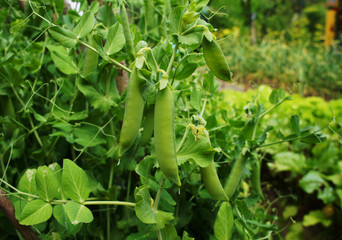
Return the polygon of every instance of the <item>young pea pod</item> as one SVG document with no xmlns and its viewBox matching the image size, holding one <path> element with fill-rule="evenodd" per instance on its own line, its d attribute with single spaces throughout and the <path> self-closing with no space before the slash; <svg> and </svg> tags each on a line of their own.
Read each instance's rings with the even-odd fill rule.
<svg viewBox="0 0 342 240">
<path fill-rule="evenodd" d="M 150 140 L 153 134 L 154 126 L 154 105 L 150 105 L 146 110 L 145 112 L 145 116 L 144 127 L 140 140 L 140 144 L 141 146 L 145 146 Z"/>
<path fill-rule="evenodd" d="M 204 37 L 202 42 L 203 50 L 203 54 L 206 62 L 209 68 L 214 75 L 218 78 L 225 81 L 232 81 L 232 74 L 229 67 L 228 63 L 220 47 L 216 42 L 217 41 L 213 40 L 210 42 Z"/>
<path fill-rule="evenodd" d="M 229 198 L 233 198 L 232 197 L 236 191 L 238 189 L 243 172 L 245 166 L 248 158 L 248 157 L 249 156 L 241 154 L 237 159 L 234 164 L 224 188 L 226 194 Z"/>
<path fill-rule="evenodd" d="M 124 34 L 126 41 L 126 50 L 129 57 L 131 61 L 134 61 L 135 57 L 135 53 L 134 46 L 133 42 L 129 25 L 129 23 L 126 10 L 124 3 L 123 2 L 120 6 L 120 14 L 122 26 L 123 26 Z"/>
<path fill-rule="evenodd" d="M 167 87 L 162 90 L 158 91 L 156 96 L 154 118 L 154 134 L 155 146 L 156 158 L 161 170 L 166 177 L 175 183 L 179 186 L 181 186 L 180 177 L 179 179 L 176 153 L 175 140 L 174 117 L 174 103 L 173 94 L 169 87 Z"/>
<path fill-rule="evenodd" d="M 120 135 L 119 146 L 118 154 L 119 158 L 132 146 L 138 134 L 143 114 L 144 106 L 144 100 L 141 94 L 140 90 L 141 80 L 138 75 L 136 67 L 134 67 L 130 76 L 127 92 L 126 102 L 124 115 L 122 127 Z"/>
<path fill-rule="evenodd" d="M 261 163 L 257 158 L 255 161 L 255 164 L 252 169 L 251 174 L 252 174 L 251 179 L 252 189 L 252 193 L 259 196 L 263 199 L 264 199 L 264 196 L 262 191 L 260 179 L 261 167 Z"/>
<path fill-rule="evenodd" d="M 96 71 L 98 62 L 98 59 L 99 55 L 91 49 L 88 48 L 84 51 L 86 51 L 85 60 L 83 69 L 82 73 L 85 78 L 88 74 L 89 74 Z M 92 42 L 90 37 L 89 44 L 90 45 L 92 45 Z"/>
<path fill-rule="evenodd" d="M 200 169 L 201 175 L 202 180 L 206 189 L 211 196 L 215 199 L 217 200 L 228 201 L 229 199 L 226 194 L 221 184 L 216 171 L 215 167 L 214 162 L 211 162 L 207 167 L 203 168 Z"/>
</svg>

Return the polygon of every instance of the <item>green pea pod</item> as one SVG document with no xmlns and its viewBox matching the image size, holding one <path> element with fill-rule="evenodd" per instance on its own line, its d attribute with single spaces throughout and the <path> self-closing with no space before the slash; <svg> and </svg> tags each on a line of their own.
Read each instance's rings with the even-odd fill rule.
<svg viewBox="0 0 342 240">
<path fill-rule="evenodd" d="M 141 82 L 137 72 L 137 69 L 134 67 L 130 76 L 127 92 L 126 102 L 124 115 L 122 127 L 120 135 L 119 146 L 118 154 L 119 158 L 132 146 L 138 134 L 143 114 L 144 106 L 144 100 L 141 94 L 140 90 L 140 86 Z"/>
<path fill-rule="evenodd" d="M 201 177 L 205 187 L 208 192 L 213 198 L 217 200 L 228 201 L 229 199 L 226 194 L 222 186 L 218 177 L 214 162 L 211 162 L 207 167 L 203 168 L 200 169 L 201 173 Z"/>
<path fill-rule="evenodd" d="M 147 109 L 145 113 L 144 129 L 141 136 L 140 141 L 140 145 L 143 146 L 144 146 L 149 143 L 150 140 L 153 134 L 154 126 L 154 105 L 150 105 Z"/>
<path fill-rule="evenodd" d="M 154 118 L 154 133 L 155 147 L 156 157 L 161 170 L 166 177 L 175 183 L 179 186 L 181 186 L 180 177 L 179 179 L 176 153 L 175 140 L 174 117 L 174 103 L 173 94 L 169 87 L 167 87 L 162 90 L 158 91 L 156 96 Z"/>
<path fill-rule="evenodd" d="M 129 57 L 131 61 L 134 61 L 135 57 L 135 53 L 133 41 L 131 35 L 130 26 L 129 28 L 129 23 L 126 10 L 124 3 L 123 2 L 120 6 L 120 12 L 121 22 L 123 27 L 125 39 L 126 39 L 126 50 Z"/>
<path fill-rule="evenodd" d="M 264 197 L 261 186 L 260 180 L 261 162 L 257 159 L 256 158 L 255 164 L 252 169 L 251 174 L 252 174 L 251 176 L 252 192 L 253 194 L 261 196 L 262 199 L 264 199 Z"/>
<path fill-rule="evenodd" d="M 238 189 L 243 172 L 244 168 L 248 158 L 247 155 L 243 155 L 241 152 L 241 154 L 237 159 L 234 164 L 224 188 L 226 194 L 229 198 L 233 198 L 232 197 L 236 191 Z"/>
<path fill-rule="evenodd" d="M 87 48 L 86 51 L 85 60 L 82 73 L 85 77 L 92 72 L 95 72 L 97 68 L 98 60 L 99 55 L 91 49 Z M 89 44 L 90 45 L 92 46 L 92 41 L 90 37 Z"/>
<path fill-rule="evenodd" d="M 225 81 L 232 81 L 232 74 L 229 67 L 228 63 L 220 47 L 216 42 L 217 41 L 213 40 L 210 42 L 204 37 L 202 42 L 203 50 L 203 54 L 206 62 L 209 68 L 214 75 L 218 78 Z"/>
</svg>

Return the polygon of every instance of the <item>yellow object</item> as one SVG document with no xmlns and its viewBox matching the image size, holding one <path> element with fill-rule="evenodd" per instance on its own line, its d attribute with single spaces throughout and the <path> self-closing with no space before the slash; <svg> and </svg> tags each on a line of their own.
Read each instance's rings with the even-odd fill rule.
<svg viewBox="0 0 342 240">
<path fill-rule="evenodd" d="M 336 22 L 336 16 L 337 12 L 336 9 L 328 9 L 327 12 L 326 16 L 325 33 L 325 39 L 324 44 L 327 46 L 331 45 L 335 37 L 336 33 L 335 34 Z"/>
</svg>

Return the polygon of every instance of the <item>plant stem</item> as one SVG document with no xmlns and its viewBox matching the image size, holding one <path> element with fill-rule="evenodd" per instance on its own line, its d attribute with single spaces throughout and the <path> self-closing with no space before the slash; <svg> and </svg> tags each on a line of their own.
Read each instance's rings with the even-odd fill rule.
<svg viewBox="0 0 342 240">
<path fill-rule="evenodd" d="M 173 51 L 169 64 L 167 70 L 167 75 L 169 75 L 171 71 L 172 66 L 176 55 L 176 53 L 178 49 L 178 45 L 176 45 Z"/>
<path fill-rule="evenodd" d="M 153 209 L 155 212 L 158 208 L 159 203 L 161 196 L 161 195 L 165 181 L 165 177 L 162 177 L 156 197 L 154 203 Z"/>
<path fill-rule="evenodd" d="M 181 141 L 178 146 L 176 150 L 176 153 L 178 153 L 184 143 L 189 132 L 190 124 L 188 124 L 186 128 L 186 130 Z"/>
<path fill-rule="evenodd" d="M 159 188 L 157 192 L 157 194 L 154 202 L 153 209 L 151 210 L 156 211 L 157 211 L 158 207 L 162 192 L 165 181 L 165 177 L 163 176 L 160 183 Z M 157 232 L 158 240 L 162 240 L 162 236 L 160 231 L 159 229 L 155 232 Z"/>
</svg>

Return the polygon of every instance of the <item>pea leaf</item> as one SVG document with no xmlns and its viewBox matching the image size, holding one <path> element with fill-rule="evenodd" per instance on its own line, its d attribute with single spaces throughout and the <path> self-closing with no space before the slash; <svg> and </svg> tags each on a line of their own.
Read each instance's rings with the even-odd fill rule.
<svg viewBox="0 0 342 240">
<path fill-rule="evenodd" d="M 23 210 L 21 215 L 19 219 L 19 223 L 23 225 L 33 225 L 41 223 L 46 221 L 51 217 L 52 213 L 52 207 L 49 203 L 45 202 L 42 200 L 34 200 L 32 201 L 27 203 Z"/>
<path fill-rule="evenodd" d="M 116 18 L 113 11 L 112 7 L 108 5 L 104 5 L 102 6 L 101 6 L 97 15 L 97 20 L 98 18 L 99 22 L 103 23 L 103 24 L 107 29 L 115 23 L 116 19 Z"/>
<path fill-rule="evenodd" d="M 36 192 L 36 182 L 35 178 L 36 174 L 36 169 L 27 169 L 20 179 L 19 181 L 18 188 L 20 191 L 28 193 L 35 194 Z M 28 196 L 23 195 L 23 197 L 29 200 L 30 200 L 33 198 Z"/>
<path fill-rule="evenodd" d="M 327 138 L 325 134 L 321 133 L 314 133 L 310 134 L 306 136 L 301 138 L 300 141 L 304 142 L 305 143 L 314 144 L 324 142 Z"/>
<path fill-rule="evenodd" d="M 102 93 L 97 90 L 92 84 L 83 79 L 79 78 L 76 80 L 76 84 L 78 88 L 85 96 L 89 102 L 91 106 L 92 106 L 96 109 L 98 109 L 103 112 L 107 112 L 111 107 L 117 106 L 115 99 L 116 95 L 115 91 L 110 91 L 107 93 Z M 113 86 L 110 87 L 113 88 Z M 113 85 L 115 84 L 110 84 Z"/>
<path fill-rule="evenodd" d="M 73 200 L 78 202 L 82 202 L 86 201 L 89 195 L 90 191 L 90 189 L 88 179 L 86 173 L 72 161 L 67 159 L 64 159 L 63 163 L 62 186 L 63 191 L 66 196 Z"/>
<path fill-rule="evenodd" d="M 111 55 L 116 53 L 122 49 L 125 45 L 126 40 L 123 32 L 123 28 L 121 24 L 120 23 L 116 23 L 109 29 L 106 43 L 104 49 L 104 50 L 107 55 Z"/>
<path fill-rule="evenodd" d="M 223 202 L 220 207 L 214 224 L 214 234 L 217 240 L 230 240 L 233 232 L 234 220 L 231 205 L 227 202 Z"/>
<path fill-rule="evenodd" d="M 136 202 L 135 211 L 137 216 L 143 223 L 150 224 L 156 224 L 156 229 L 163 229 L 170 221 L 174 219 L 173 215 L 174 214 L 163 211 L 158 210 L 154 210 L 152 207 L 152 203 L 151 201 L 152 199 L 149 192 L 149 186 L 145 185 L 141 186 L 135 190 L 135 198 Z"/>
<path fill-rule="evenodd" d="M 66 51 L 52 51 L 51 53 L 51 57 L 53 61 L 59 70 L 65 74 L 69 75 L 73 74 L 77 74 L 79 71 L 77 66 L 73 61 L 72 57 L 68 55 L 67 55 Z"/>
<path fill-rule="evenodd" d="M 78 224 L 76 225 L 72 224 L 66 212 L 65 208 L 65 204 L 61 205 L 55 205 L 53 208 L 53 215 L 54 217 L 57 221 L 60 224 L 66 229 L 68 234 L 73 234 L 77 233 L 80 229 L 82 225 L 83 224 Z"/>
<path fill-rule="evenodd" d="M 89 223 L 93 221 L 93 215 L 89 208 L 79 203 L 73 202 L 68 202 L 65 206 L 65 211 L 67 214 L 71 223 L 71 224 L 76 225 L 83 222 L 85 223 Z"/>
<path fill-rule="evenodd" d="M 209 136 L 207 131 L 206 130 L 204 131 L 199 133 L 197 137 L 195 138 L 193 134 L 189 134 L 187 139 L 183 146 L 177 154 L 177 158 L 178 162 L 179 165 L 183 164 L 185 161 L 192 160 L 196 162 L 200 167 L 207 167 L 213 160 L 214 154 L 218 151 L 212 147 L 210 141 Z"/>
<path fill-rule="evenodd" d="M 94 15 L 91 11 L 87 11 L 87 12 L 83 14 L 79 22 L 73 31 L 77 38 L 81 38 L 84 37 L 89 34 L 92 30 L 94 26 L 95 22 Z"/>
<path fill-rule="evenodd" d="M 307 193 L 311 194 L 312 193 L 316 190 L 319 190 L 321 186 L 325 183 L 324 179 L 321 177 L 319 172 L 313 171 L 311 171 L 305 175 L 299 182 L 299 186 Z"/>
<path fill-rule="evenodd" d="M 59 184 L 56 176 L 53 170 L 50 168 L 46 166 L 42 166 L 37 169 L 36 177 L 37 193 L 39 197 L 46 201 L 50 201 L 58 195 L 58 190 Z"/>
<path fill-rule="evenodd" d="M 327 218 L 322 210 L 312 210 L 314 211 L 310 211 L 309 214 L 305 215 L 303 219 L 303 226 L 307 227 L 315 225 L 319 223 L 323 224 L 326 228 L 327 227 L 330 225 L 331 225 L 331 219 L 329 219 Z"/>
<path fill-rule="evenodd" d="M 182 239 L 177 235 L 177 231 L 173 224 L 167 224 L 161 231 L 162 239 L 178 240 Z"/>
<path fill-rule="evenodd" d="M 54 26 L 49 29 L 49 32 L 54 39 L 65 47 L 71 48 L 75 46 L 77 42 L 75 34 L 69 30 L 63 28 L 59 26 Z"/>
<path fill-rule="evenodd" d="M 298 115 L 293 115 L 291 118 L 291 127 L 294 133 L 298 136 L 302 135 L 301 134 L 300 127 L 300 119 Z"/>
<path fill-rule="evenodd" d="M 176 35 L 181 32 L 182 20 L 183 10 L 186 8 L 182 6 L 178 7 L 177 7 L 172 10 L 169 16 L 169 27 L 168 29 L 172 35 Z"/>
</svg>

